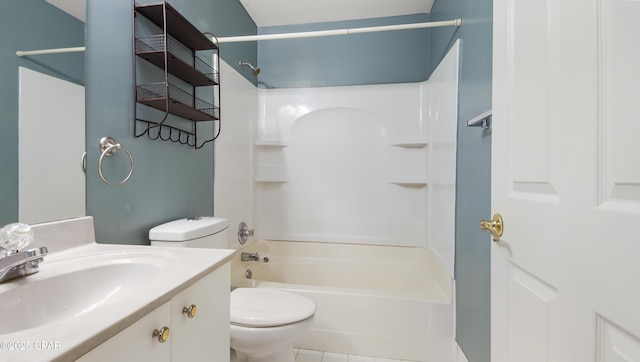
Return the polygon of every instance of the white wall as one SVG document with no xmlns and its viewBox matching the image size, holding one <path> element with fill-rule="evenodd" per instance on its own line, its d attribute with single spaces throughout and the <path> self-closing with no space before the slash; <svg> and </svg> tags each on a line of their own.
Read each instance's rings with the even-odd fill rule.
<svg viewBox="0 0 640 362">
<path fill-rule="evenodd" d="M 428 93 L 429 131 L 429 188 L 428 203 L 429 227 L 428 234 L 429 246 L 445 265 L 450 275 L 454 276 L 455 228 L 456 155 L 457 133 L 458 78 L 459 60 L 459 40 L 452 48 L 424 85 L 428 88 L 423 92 Z"/>
<path fill-rule="evenodd" d="M 221 102 L 221 109 L 222 127 L 220 136 L 215 142 L 214 210 L 214 215 L 228 218 L 230 223 L 229 242 L 230 246 L 237 244 L 236 232 L 239 223 L 244 220 L 251 228 L 253 224 L 253 185 L 252 156 L 254 128 L 258 112 L 257 107 L 257 90 L 255 86 L 230 67 L 226 62 L 221 61 L 221 81 L 222 85 Z"/>
<path fill-rule="evenodd" d="M 241 220 L 256 228 L 256 238 L 303 241 L 322 241 L 423 247 L 432 249 L 453 276 L 458 49 L 456 44 L 428 81 L 422 83 L 295 89 L 257 89 L 223 62 L 222 67 L 223 92 L 222 97 L 222 134 L 216 142 L 215 215 L 229 217 L 233 232 Z"/>
<path fill-rule="evenodd" d="M 399 147 L 393 145 L 427 138 L 427 127 L 421 123 L 420 84 L 395 84 L 388 85 L 262 90 L 260 94 L 262 113 L 259 119 L 257 140 L 271 142 L 256 148 L 256 200 L 258 225 L 266 238 L 308 241 L 329 241 L 380 244 L 426 246 L 425 232 L 427 200 L 426 147 Z"/>
<path fill-rule="evenodd" d="M 433 249 L 453 276 L 455 181 L 455 147 L 456 143 L 458 46 L 456 46 L 434 73 L 429 81 L 423 83 L 295 89 L 262 89 L 259 93 L 260 112 L 256 132 L 255 165 L 256 226 L 264 238 L 286 240 L 348 242 L 422 247 Z"/>
</svg>

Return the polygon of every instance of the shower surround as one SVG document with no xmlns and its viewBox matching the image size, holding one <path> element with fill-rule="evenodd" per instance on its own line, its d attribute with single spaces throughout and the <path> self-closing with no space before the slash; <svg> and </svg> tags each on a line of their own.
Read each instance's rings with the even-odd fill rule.
<svg viewBox="0 0 640 362">
<path fill-rule="evenodd" d="M 254 152 L 256 229 L 264 239 L 348 243 L 420 247 L 432 250 L 449 274 L 453 276 L 456 137 L 458 47 L 457 43 L 427 81 L 419 83 L 292 89 L 263 89 L 259 91 L 259 113 Z"/>
<path fill-rule="evenodd" d="M 230 217 L 232 226 L 244 219 L 255 229 L 255 242 L 249 248 L 276 243 L 287 249 L 265 253 L 274 261 L 255 267 L 255 287 L 271 287 L 294 290 L 314 298 L 322 310 L 316 330 L 300 342 L 307 348 L 362 355 L 379 355 L 431 362 L 452 361 L 457 350 L 454 340 L 454 292 L 453 269 L 458 60 L 459 45 L 456 44 L 427 81 L 419 83 L 292 89 L 256 89 L 223 62 L 222 68 L 226 86 L 222 100 L 227 120 L 221 138 L 216 141 L 215 214 Z M 363 264 L 376 273 L 391 267 L 402 285 L 421 284 L 443 274 L 440 285 L 450 285 L 443 297 L 414 298 L 419 289 L 399 293 L 384 287 L 379 275 L 363 272 Z M 405 339 L 410 345 L 382 344 L 388 330 L 401 331 L 405 320 L 421 320 L 415 330 L 423 331 Z M 359 308 L 358 318 L 364 321 L 387 315 L 385 327 L 366 328 L 366 323 L 337 323 L 354 303 L 368 305 L 372 308 Z M 330 283 L 328 277 L 336 273 L 305 273 L 307 262 L 314 262 L 313 269 L 330 270 L 340 262 L 343 279 L 351 282 L 348 294 L 339 285 L 317 287 L 317 283 Z M 269 281 L 271 268 L 289 264 L 281 282 Z M 385 255 L 397 254 L 406 256 L 385 261 Z M 287 264 L 277 262 L 282 254 L 287 254 Z M 428 255 L 429 262 L 421 262 L 420 255 Z M 252 102 L 257 92 L 258 112 Z M 372 248 L 382 250 L 370 257 Z"/>
</svg>

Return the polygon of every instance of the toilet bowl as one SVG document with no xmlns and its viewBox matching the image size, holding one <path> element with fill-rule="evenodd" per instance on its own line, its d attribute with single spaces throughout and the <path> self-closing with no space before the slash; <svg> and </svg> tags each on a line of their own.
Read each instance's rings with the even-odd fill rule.
<svg viewBox="0 0 640 362">
<path fill-rule="evenodd" d="M 315 304 L 311 300 L 292 293 L 261 288 L 236 288 L 231 293 L 230 300 L 231 304 L 230 319 L 231 347 L 237 352 L 238 361 L 255 362 L 294 362 L 293 344 L 300 336 L 310 328 L 316 308 Z"/>
<path fill-rule="evenodd" d="M 311 300 L 293 293 L 262 288 L 237 288 L 230 292 L 230 346 L 235 350 L 238 362 L 294 362 L 293 343 L 310 328 L 317 307 Z M 152 246 L 214 248 L 228 248 L 226 236 L 228 222 L 225 218 L 215 217 L 195 217 L 193 218 L 176 220 L 152 228 L 148 233 Z"/>
</svg>

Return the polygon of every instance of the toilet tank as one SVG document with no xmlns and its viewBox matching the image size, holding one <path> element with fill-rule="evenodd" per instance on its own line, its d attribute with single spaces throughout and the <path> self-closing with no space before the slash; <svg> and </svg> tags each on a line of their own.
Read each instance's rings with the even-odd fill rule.
<svg viewBox="0 0 640 362">
<path fill-rule="evenodd" d="M 226 218 L 218 217 L 193 217 L 171 221 L 157 226 L 149 230 L 149 238 L 152 246 L 188 247 L 199 248 L 210 248 L 223 249 L 230 248 L 227 241 L 228 221 Z"/>
</svg>

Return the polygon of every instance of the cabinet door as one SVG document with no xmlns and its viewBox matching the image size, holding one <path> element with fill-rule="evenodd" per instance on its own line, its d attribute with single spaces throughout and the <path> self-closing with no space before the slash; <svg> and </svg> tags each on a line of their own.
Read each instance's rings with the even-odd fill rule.
<svg viewBox="0 0 640 362">
<path fill-rule="evenodd" d="M 171 353 L 171 343 L 169 343 L 173 337 L 173 329 L 170 334 L 169 339 L 166 343 L 160 343 L 153 335 L 154 330 L 159 329 L 166 326 L 170 327 L 171 317 L 171 302 L 167 302 L 156 310 L 150 313 L 124 330 L 89 352 L 77 360 L 81 362 L 102 362 L 125 361 L 142 361 L 169 362 Z"/>
<path fill-rule="evenodd" d="M 228 262 L 172 299 L 172 362 L 207 361 L 230 361 L 230 347 L 229 320 L 230 306 L 229 302 L 230 292 L 230 267 Z M 183 310 L 194 304 L 197 308 L 195 315 L 191 319 Z"/>
</svg>

